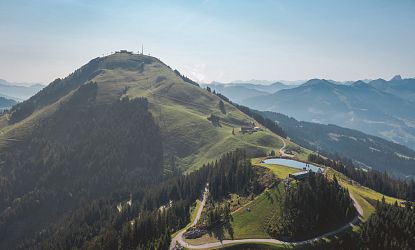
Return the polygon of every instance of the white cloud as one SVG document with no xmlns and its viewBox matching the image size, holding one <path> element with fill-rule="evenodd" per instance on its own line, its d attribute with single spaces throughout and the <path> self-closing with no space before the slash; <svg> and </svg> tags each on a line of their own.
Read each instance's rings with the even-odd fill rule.
<svg viewBox="0 0 415 250">
<path fill-rule="evenodd" d="M 204 63 L 200 64 L 190 65 L 185 65 L 184 67 L 183 74 L 194 80 L 195 80 L 198 82 L 203 82 L 207 80 L 206 73 L 206 64 L 202 64 Z"/>
</svg>

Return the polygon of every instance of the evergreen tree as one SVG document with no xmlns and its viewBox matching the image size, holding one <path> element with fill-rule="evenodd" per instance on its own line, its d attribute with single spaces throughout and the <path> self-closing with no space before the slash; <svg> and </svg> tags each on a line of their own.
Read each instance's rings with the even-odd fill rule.
<svg viewBox="0 0 415 250">
<path fill-rule="evenodd" d="M 219 107 L 220 111 L 224 114 L 226 114 L 225 106 L 223 101 L 221 99 L 219 102 Z"/>
</svg>

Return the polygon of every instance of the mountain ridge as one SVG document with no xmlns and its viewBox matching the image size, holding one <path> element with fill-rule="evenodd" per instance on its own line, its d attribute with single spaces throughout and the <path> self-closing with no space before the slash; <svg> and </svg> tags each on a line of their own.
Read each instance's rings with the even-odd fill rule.
<svg viewBox="0 0 415 250">
<path fill-rule="evenodd" d="M 45 86 L 41 84 L 37 83 L 29 84 L 31 85 L 20 83 L 12 83 L 2 79 L 0 79 L 0 95 L 7 96 L 7 97 L 16 101 L 22 101 L 27 99 L 38 92 L 39 91 Z"/>
<path fill-rule="evenodd" d="M 363 81 L 357 81 L 349 85 L 338 85 L 326 80 L 318 79 L 313 79 L 297 87 L 278 91 L 278 92 L 242 100 L 241 104 L 260 110 L 266 110 L 284 113 L 302 120 L 326 124 L 330 123 L 363 131 L 414 148 L 415 146 L 415 114 L 412 108 L 415 104 L 415 80 L 411 79 L 406 79 L 389 81 L 381 80 L 374 80 L 367 83 Z"/>
</svg>

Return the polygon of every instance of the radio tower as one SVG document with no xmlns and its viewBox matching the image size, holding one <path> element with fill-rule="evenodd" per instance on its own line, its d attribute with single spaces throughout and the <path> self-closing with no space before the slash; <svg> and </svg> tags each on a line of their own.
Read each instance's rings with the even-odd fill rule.
<svg viewBox="0 0 415 250">
<path fill-rule="evenodd" d="M 143 56 L 143 43 L 142 45 L 142 49 L 141 53 Z"/>
</svg>

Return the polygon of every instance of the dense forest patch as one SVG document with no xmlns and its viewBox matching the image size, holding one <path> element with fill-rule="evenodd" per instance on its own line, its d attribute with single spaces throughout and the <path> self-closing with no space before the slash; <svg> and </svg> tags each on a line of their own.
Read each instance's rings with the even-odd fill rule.
<svg viewBox="0 0 415 250">
<path fill-rule="evenodd" d="M 413 236 L 415 232 L 415 207 L 408 203 L 406 207 L 400 207 L 398 204 L 390 205 L 383 200 L 376 203 L 376 210 L 366 222 L 362 223 L 359 231 L 350 231 L 328 241 L 321 241 L 301 247 L 300 249 L 332 249 L 345 250 L 354 249 L 377 250 L 399 249 L 408 250 L 415 248 L 415 239 Z"/>
<path fill-rule="evenodd" d="M 372 169 L 368 170 L 364 170 L 359 168 L 355 166 L 351 160 L 343 159 L 333 160 L 328 158 L 324 158 L 318 155 L 310 154 L 308 158 L 309 161 L 331 167 L 337 171 L 345 175 L 352 180 L 357 182 L 362 185 L 370 188 L 385 195 L 392 196 L 394 197 L 411 201 L 415 201 L 415 182 L 413 179 L 409 180 L 399 179 L 395 177 L 391 176 L 385 172 L 381 172 L 377 170 Z"/>
<path fill-rule="evenodd" d="M 336 179 L 333 181 L 328 180 L 324 175 L 318 174 L 310 173 L 309 177 L 303 181 L 290 185 L 286 190 L 282 202 L 282 211 L 281 216 L 276 216 L 275 219 L 270 221 L 268 225 L 268 233 L 275 238 L 289 241 L 304 240 L 317 236 L 343 225 L 348 222 L 357 214 L 349 195 L 348 191 L 340 186 Z"/>
<path fill-rule="evenodd" d="M 34 232 L 41 232 L 51 221 L 59 221 L 63 215 L 76 209 L 80 206 L 91 203 L 96 199 L 107 197 L 111 193 L 118 192 L 128 198 L 127 190 L 157 182 L 162 177 L 163 169 L 161 156 L 163 152 L 159 130 L 148 110 L 148 105 L 146 99 L 123 99 L 111 104 L 97 104 L 95 100 L 97 85 L 91 82 L 80 87 L 63 106 L 51 116 L 40 123 L 30 136 L 0 151 L 0 248 L 12 248 L 20 238 L 32 238 Z"/>
<path fill-rule="evenodd" d="M 184 227 L 190 220 L 190 209 L 201 195 L 206 183 L 218 185 L 222 189 L 212 189 L 212 198 L 219 199 L 227 196 L 230 191 L 242 194 L 255 191 L 256 185 L 258 178 L 244 152 L 238 150 L 223 155 L 218 161 L 204 166 L 200 169 L 187 175 L 176 174 L 163 177 L 160 182 L 146 185 L 136 186 L 128 190 L 122 189 L 111 192 L 105 197 L 88 202 L 71 212 L 67 213 L 62 219 L 50 224 L 41 234 L 28 238 L 18 246 L 22 249 L 67 249 L 71 248 L 92 249 L 166 249 L 170 243 L 170 234 Z M 239 184 L 234 184 L 237 179 Z"/>
</svg>

